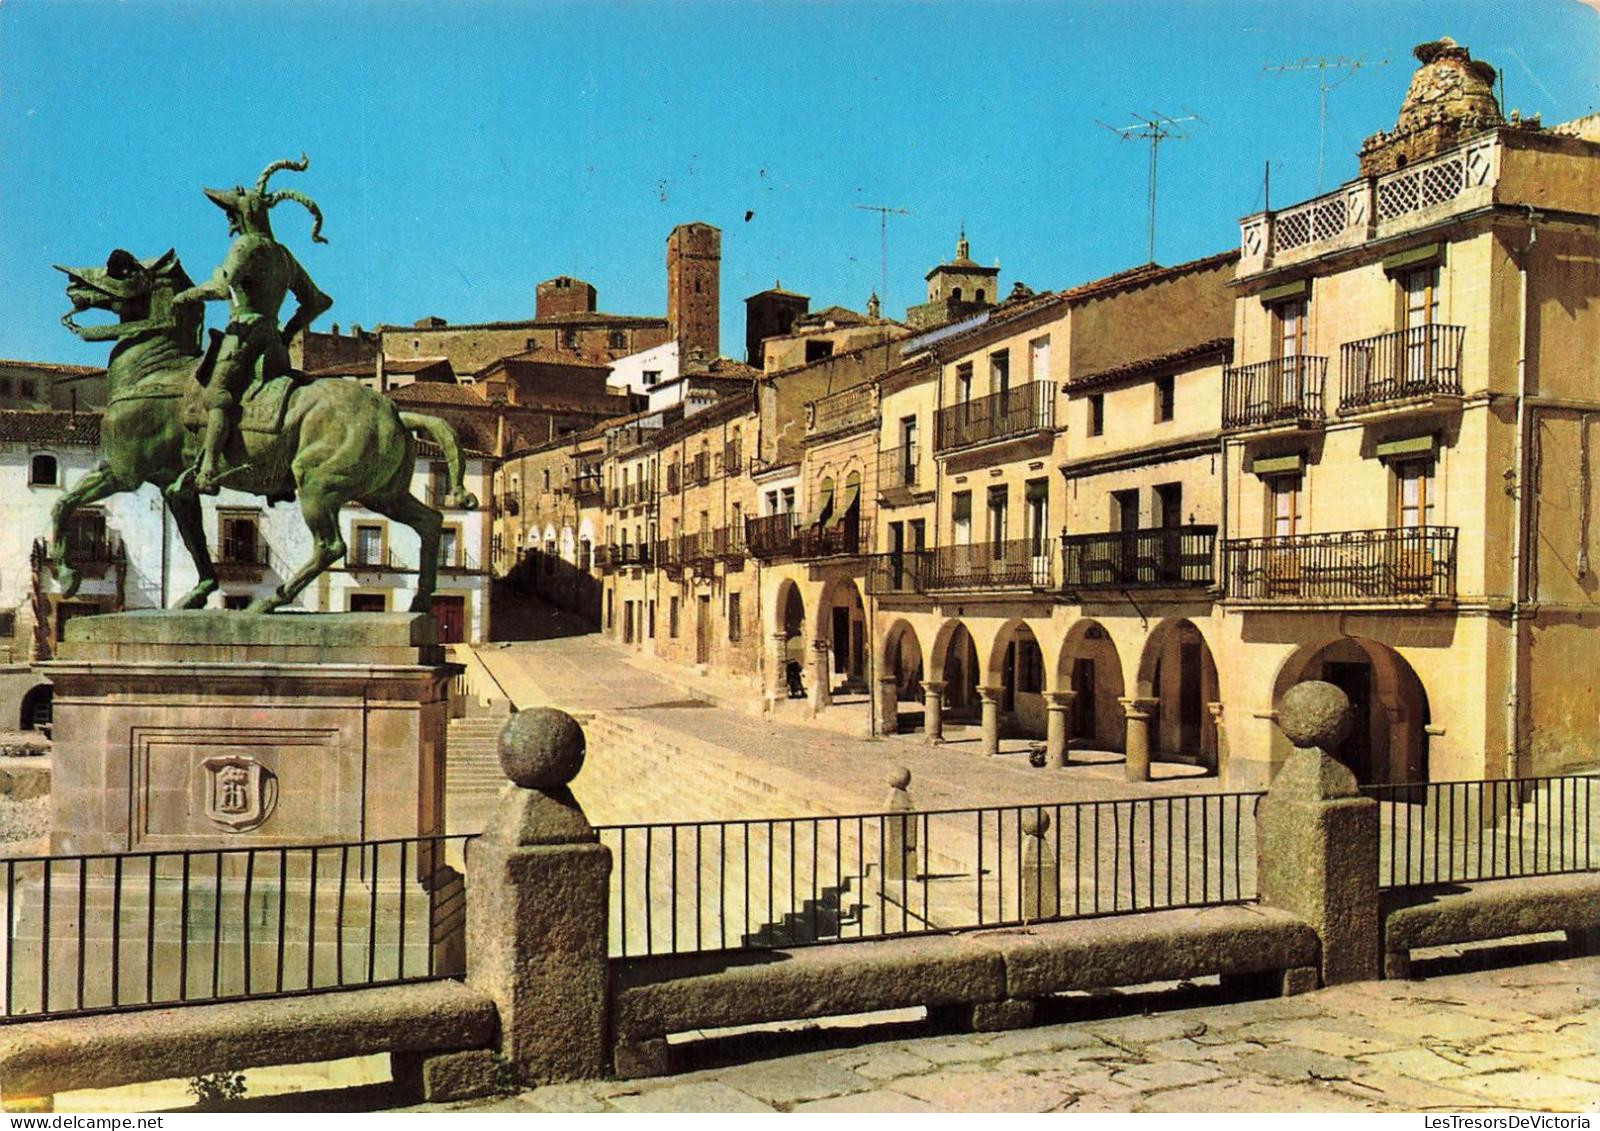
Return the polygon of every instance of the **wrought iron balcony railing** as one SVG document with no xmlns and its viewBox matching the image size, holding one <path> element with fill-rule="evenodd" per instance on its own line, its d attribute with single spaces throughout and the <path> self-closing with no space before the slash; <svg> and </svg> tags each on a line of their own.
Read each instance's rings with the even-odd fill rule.
<svg viewBox="0 0 1600 1131">
<path fill-rule="evenodd" d="M 1223 551 L 1226 586 L 1230 600 L 1299 602 L 1304 601 L 1355 602 L 1407 600 L 1447 600 L 1455 597 L 1457 527 L 1420 526 L 1228 540 Z"/>
<path fill-rule="evenodd" d="M 1217 528 L 1211 524 L 1100 533 L 1062 535 L 1062 586 L 1067 591 L 1100 588 L 1154 588 L 1207 586 L 1213 583 L 1213 557 Z"/>
<path fill-rule="evenodd" d="M 797 513 L 790 512 L 747 518 L 745 536 L 749 554 L 759 559 L 771 559 L 793 555 L 798 539 L 799 523 Z"/>
<path fill-rule="evenodd" d="M 581 504 L 598 502 L 603 495 L 603 483 L 600 474 L 584 474 L 576 477 L 573 481 L 573 493 L 577 500 Z"/>
<path fill-rule="evenodd" d="M 683 535 L 681 539 L 682 545 L 681 558 L 684 563 L 700 572 L 709 571 L 716 557 L 714 531 L 706 530 Z"/>
<path fill-rule="evenodd" d="M 1384 334 L 1341 346 L 1341 382 L 1339 412 L 1355 412 L 1393 402 L 1428 395 L 1461 395 L 1460 358 L 1465 328 L 1460 326 L 1432 324 Z"/>
<path fill-rule="evenodd" d="M 1053 587 L 1053 544 L 1048 538 L 1040 538 L 939 547 L 932 550 L 924 585 L 927 590 L 979 590 L 1012 589 L 1043 591 Z"/>
<path fill-rule="evenodd" d="M 720 528 L 713 532 L 713 552 L 716 557 L 724 559 L 742 559 L 746 554 L 745 531 L 742 525 Z"/>
<path fill-rule="evenodd" d="M 878 489 L 880 495 L 902 492 L 914 492 L 920 488 L 920 452 L 917 444 L 913 443 L 878 453 Z"/>
<path fill-rule="evenodd" d="M 438 568 L 440 572 L 454 574 L 477 574 L 482 572 L 475 557 L 469 553 L 463 552 L 456 554 L 447 555 L 441 552 Z"/>
<path fill-rule="evenodd" d="M 868 594 L 883 596 L 920 594 L 924 590 L 931 554 L 925 550 L 904 550 L 870 555 L 866 581 Z"/>
<path fill-rule="evenodd" d="M 1261 427 L 1276 424 L 1321 421 L 1324 417 L 1323 393 L 1328 359 L 1318 356 L 1293 356 L 1225 369 L 1224 387 L 1223 426 L 1231 429 Z"/>
<path fill-rule="evenodd" d="M 350 549 L 347 555 L 346 562 L 347 569 L 376 572 L 391 572 L 400 571 L 406 568 L 398 559 L 392 550 L 363 549 L 357 546 Z"/>
<path fill-rule="evenodd" d="M 1055 384 L 1051 382 L 1031 382 L 997 393 L 940 409 L 935 420 L 935 452 L 941 453 L 974 445 L 1008 439 L 1050 429 L 1054 423 L 1054 402 Z"/>
<path fill-rule="evenodd" d="M 860 551 L 860 532 L 859 513 L 852 510 L 844 515 L 828 521 L 807 526 L 800 529 L 794 555 L 798 560 L 857 555 Z"/>
<path fill-rule="evenodd" d="M 649 544 L 643 542 L 635 544 L 631 543 L 624 544 L 619 547 L 613 547 L 615 564 L 619 566 L 640 566 L 647 567 L 651 564 L 652 558 Z"/>
</svg>

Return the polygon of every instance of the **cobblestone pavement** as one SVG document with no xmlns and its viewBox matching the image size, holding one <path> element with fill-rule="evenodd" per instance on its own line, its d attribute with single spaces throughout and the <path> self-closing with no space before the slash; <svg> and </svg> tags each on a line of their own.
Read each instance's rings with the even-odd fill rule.
<svg viewBox="0 0 1600 1131">
<path fill-rule="evenodd" d="M 509 1098 L 458 1105 L 452 1110 L 540 1112 L 669 1111 L 711 1112 L 1118 1111 L 1600 1111 L 1600 958 L 1582 958 L 1443 975 L 1416 982 L 1376 982 L 1337 987 L 1296 998 L 1230 1002 L 1215 1000 L 1168 1011 L 1069 1021 L 997 1034 L 928 1035 L 926 1026 L 864 1043 L 862 1033 L 814 1031 L 788 1038 L 810 1048 L 787 1056 L 771 1037 L 753 1049 L 748 1036 L 722 1052 L 724 1065 L 652 1080 L 599 1082 L 541 1087 Z"/>
</svg>

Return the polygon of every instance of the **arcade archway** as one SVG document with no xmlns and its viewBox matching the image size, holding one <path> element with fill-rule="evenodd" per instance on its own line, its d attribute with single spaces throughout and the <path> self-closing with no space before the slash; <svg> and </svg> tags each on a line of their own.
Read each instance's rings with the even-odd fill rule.
<svg viewBox="0 0 1600 1131">
<path fill-rule="evenodd" d="M 1428 727 L 1432 717 L 1426 690 L 1409 663 L 1394 648 L 1363 637 L 1346 637 L 1316 645 L 1305 645 L 1293 653 L 1285 663 L 1274 686 L 1274 702 L 1293 685 L 1304 680 L 1323 680 L 1340 687 L 1350 699 L 1355 721 L 1349 736 L 1335 753 L 1364 785 L 1428 781 Z M 1275 735 L 1274 762 L 1280 761 L 1288 755 L 1288 742 L 1279 734 Z"/>
</svg>

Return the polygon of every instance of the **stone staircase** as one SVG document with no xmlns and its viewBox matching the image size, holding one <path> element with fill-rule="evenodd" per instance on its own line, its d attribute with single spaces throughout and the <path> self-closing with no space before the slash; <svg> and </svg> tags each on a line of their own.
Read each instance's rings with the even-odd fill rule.
<svg viewBox="0 0 1600 1131">
<path fill-rule="evenodd" d="M 498 762 L 498 736 L 506 721 L 507 715 L 471 714 L 449 720 L 447 741 L 446 798 L 446 829 L 449 834 L 474 833 L 482 830 L 506 781 Z"/>
</svg>

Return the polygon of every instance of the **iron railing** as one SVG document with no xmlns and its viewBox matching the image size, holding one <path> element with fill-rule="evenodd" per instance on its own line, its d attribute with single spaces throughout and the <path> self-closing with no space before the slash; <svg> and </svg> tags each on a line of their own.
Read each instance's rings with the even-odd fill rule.
<svg viewBox="0 0 1600 1131">
<path fill-rule="evenodd" d="M 192 1003 L 293 995 L 349 988 L 459 977 L 464 973 L 466 835 L 325 844 L 12 858 L 0 860 L 5 930 L 0 943 L 4 1006 L 0 1023 Z"/>
<path fill-rule="evenodd" d="M 750 555 L 759 559 L 768 559 L 793 555 L 798 538 L 799 518 L 797 513 L 790 512 L 746 518 L 746 542 Z"/>
<path fill-rule="evenodd" d="M 1600 778 L 1588 774 L 1531 778 L 1438 782 L 1364 786 L 1363 792 L 1381 803 L 1379 877 L 1381 886 L 1399 888 L 1600 870 Z"/>
<path fill-rule="evenodd" d="M 347 569 L 355 571 L 378 572 L 401 572 L 408 568 L 392 550 L 364 550 L 358 545 L 349 550 L 346 560 Z"/>
<path fill-rule="evenodd" d="M 734 526 L 719 528 L 713 532 L 713 552 L 716 557 L 724 559 L 741 559 L 746 555 L 745 530 L 741 523 Z"/>
<path fill-rule="evenodd" d="M 1062 535 L 1062 583 L 1065 590 L 1108 588 L 1207 586 L 1214 580 L 1213 558 L 1217 528 L 1213 525 L 1193 525 L 1090 534 Z"/>
<path fill-rule="evenodd" d="M 1012 438 L 1053 428 L 1055 384 L 1051 382 L 1030 382 L 990 395 L 946 407 L 938 412 L 935 419 L 935 451 L 940 453 L 973 445 Z"/>
<path fill-rule="evenodd" d="M 880 452 L 878 458 L 878 490 L 880 495 L 895 491 L 916 491 L 920 485 L 919 458 L 918 444 L 913 443 Z"/>
<path fill-rule="evenodd" d="M 581 474 L 574 479 L 572 487 L 574 496 L 580 504 L 598 502 L 603 496 L 604 489 L 601 475 L 596 474 Z"/>
<path fill-rule="evenodd" d="M 1351 412 L 1409 398 L 1436 394 L 1460 395 L 1462 391 L 1459 366 L 1465 327 L 1432 323 L 1345 344 L 1341 347 L 1341 381 L 1340 412 Z"/>
<path fill-rule="evenodd" d="M 713 531 L 705 530 L 681 536 L 681 561 L 700 572 L 709 571 L 716 556 Z"/>
<path fill-rule="evenodd" d="M 482 572 L 475 555 L 465 551 L 448 554 L 441 549 L 438 565 L 438 570 L 443 573 L 462 574 L 476 574 Z"/>
<path fill-rule="evenodd" d="M 1254 808 L 1260 793 L 1230 793 L 932 811 L 602 827 L 598 832 L 613 854 L 609 931 L 612 956 L 767 949 L 1183 907 L 1237 903 L 1256 899 Z"/>
<path fill-rule="evenodd" d="M 873 555 L 868 559 L 867 592 L 874 595 L 899 595 L 918 594 L 924 591 L 931 554 L 927 551 L 892 551 Z"/>
<path fill-rule="evenodd" d="M 851 556 L 860 552 L 860 527 L 859 512 L 853 508 L 844 514 L 824 523 L 815 523 L 799 529 L 793 556 L 801 560 L 840 556 Z"/>
<path fill-rule="evenodd" d="M 1050 538 L 1039 538 L 939 547 L 932 550 L 924 587 L 930 590 L 1048 589 L 1052 587 L 1053 563 L 1053 543 Z"/>
<path fill-rule="evenodd" d="M 1223 428 L 1247 428 L 1276 424 L 1320 421 L 1325 418 L 1323 394 L 1328 359 L 1318 356 L 1296 356 L 1274 359 L 1224 370 Z"/>
<path fill-rule="evenodd" d="M 612 547 L 614 565 L 627 567 L 640 566 L 648 567 L 652 561 L 649 543 L 641 542 L 636 544 L 632 543 L 623 544 L 619 547 Z"/>
<path fill-rule="evenodd" d="M 1416 526 L 1230 540 L 1224 543 L 1224 567 L 1228 596 L 1235 599 L 1296 601 L 1307 600 L 1356 601 L 1418 599 L 1450 599 L 1455 596 L 1457 527 Z"/>
</svg>

